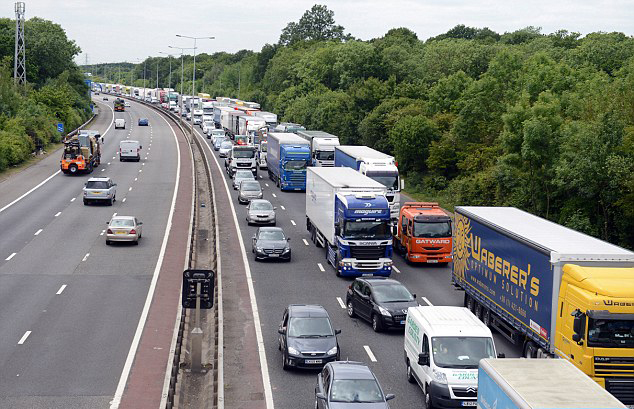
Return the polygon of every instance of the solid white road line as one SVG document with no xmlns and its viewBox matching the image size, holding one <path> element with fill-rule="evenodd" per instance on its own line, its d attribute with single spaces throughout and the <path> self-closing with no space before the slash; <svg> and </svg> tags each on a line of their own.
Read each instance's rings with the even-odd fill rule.
<svg viewBox="0 0 634 409">
<path fill-rule="evenodd" d="M 309 244 L 307 240 L 306 239 L 302 239 L 305 245 L 308 246 L 309 246 Z"/>
<path fill-rule="evenodd" d="M 272 193 L 272 195 L 273 197 L 277 197 L 275 193 Z"/>
<path fill-rule="evenodd" d="M 321 263 L 317 263 L 318 267 L 319 268 L 321 272 L 325 272 L 325 270 L 322 264 Z"/>
<path fill-rule="evenodd" d="M 296 225 L 295 221 L 291 219 L 290 221 L 293 226 L 297 226 Z"/>
<path fill-rule="evenodd" d="M 100 236 L 103 236 L 104 235 L 106 230 L 102 230 L 102 233 L 101 231 Z"/>
<path fill-rule="evenodd" d="M 64 285 L 62 285 L 56 293 L 56 295 L 58 295 L 62 294 L 62 293 L 67 286 L 65 283 Z"/>
<path fill-rule="evenodd" d="M 286 210 L 284 206 L 282 205 L 280 205 L 280 206 L 282 210 Z"/>
<path fill-rule="evenodd" d="M 346 306 L 343 301 L 341 297 L 336 297 L 337 300 L 342 309 L 345 309 L 346 307 Z"/>
<path fill-rule="evenodd" d="M 422 300 L 429 306 L 433 306 L 433 304 L 425 297 L 421 297 Z"/>
<path fill-rule="evenodd" d="M 35 236 L 39 235 L 43 230 L 44 229 L 40 229 L 34 233 Z"/>
<path fill-rule="evenodd" d="M 57 216 L 61 215 L 61 211 L 60 211 L 56 213 L 54 217 L 59 217 Z"/>
<path fill-rule="evenodd" d="M 176 177 L 171 205 L 162 243 L 157 262 L 149 289 L 148 290 L 145 302 L 130 349 L 127 356 L 117 387 L 113 398 L 110 404 L 110 409 L 118 409 L 131 369 L 139 344 L 153 298 L 157 282 L 164 257 L 169 234 L 171 230 L 175 204 L 177 196 L 180 179 L 180 167 L 181 165 L 180 152 L 177 136 L 169 122 L 162 116 L 160 116 L 167 124 L 172 132 L 176 148 L 177 163 L 176 164 Z"/>
<path fill-rule="evenodd" d="M 54 173 L 48 177 L 43 181 L 10 203 L 6 205 L 0 209 L 0 213 L 19 201 L 37 189 L 43 185 L 55 176 L 62 172 L 59 169 L 58 171 Z"/>
<path fill-rule="evenodd" d="M 73 202 L 77 199 L 75 197 L 71 199 L 70 202 Z"/>
<path fill-rule="evenodd" d="M 89 256 L 91 254 L 89 253 L 85 253 L 87 254 L 83 257 L 82 262 L 85 262 Z"/>
<path fill-rule="evenodd" d="M 397 267 L 393 265 L 392 268 L 396 273 L 401 273 L 401 272 Z"/>
<path fill-rule="evenodd" d="M 25 333 L 19 341 L 18 344 L 19 345 L 25 344 L 24 343 L 31 333 L 33 331 L 26 331 Z"/>
<path fill-rule="evenodd" d="M 368 356 L 372 362 L 377 362 L 377 360 L 375 356 L 371 350 L 369 346 L 365 345 L 363 347 L 365 350 Z"/>
<path fill-rule="evenodd" d="M 13 252 L 15 253 L 13 253 L 4 260 L 8 261 L 11 260 L 17 253 Z"/>
<path fill-rule="evenodd" d="M 127 198 L 123 198 L 122 201 L 123 204 L 125 202 Z"/>
</svg>

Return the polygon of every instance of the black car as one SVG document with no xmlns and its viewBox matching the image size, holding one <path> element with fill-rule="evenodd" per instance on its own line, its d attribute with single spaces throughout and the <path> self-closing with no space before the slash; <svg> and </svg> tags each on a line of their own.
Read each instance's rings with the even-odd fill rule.
<svg viewBox="0 0 634 409">
<path fill-rule="evenodd" d="M 325 364 L 339 359 L 340 355 L 337 336 L 341 331 L 333 328 L 327 311 L 321 305 L 300 305 L 294 304 L 288 306 L 284 312 L 283 318 L 278 330 L 278 348 L 282 353 L 283 369 L 296 368 L 321 368 Z"/>
<path fill-rule="evenodd" d="M 378 332 L 390 327 L 404 329 L 407 311 L 409 307 L 418 306 L 415 294 L 411 294 L 408 289 L 397 280 L 380 277 L 367 277 L 365 278 L 357 278 L 349 287 L 346 296 L 346 303 L 348 315 L 352 318 L 358 316 L 372 323 L 373 330 Z"/>
<path fill-rule="evenodd" d="M 372 371 L 364 363 L 349 361 L 340 361 L 327 364 L 318 376 L 315 392 L 315 409 L 389 409 L 388 401 L 395 398 L 394 394 L 385 394 Z"/>
<path fill-rule="evenodd" d="M 283 230 L 278 227 L 259 227 L 252 239 L 252 251 L 255 256 L 255 260 L 264 259 L 282 259 L 287 261 L 291 261 L 291 250 L 289 242 L 291 239 L 286 237 Z"/>
</svg>

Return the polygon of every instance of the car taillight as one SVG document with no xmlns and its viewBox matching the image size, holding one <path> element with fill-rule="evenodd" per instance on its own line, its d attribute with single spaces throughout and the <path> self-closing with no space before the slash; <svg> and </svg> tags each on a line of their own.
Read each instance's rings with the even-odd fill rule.
<svg viewBox="0 0 634 409">
<path fill-rule="evenodd" d="M 136 234 L 136 230 L 135 229 L 131 229 L 129 234 Z"/>
<path fill-rule="evenodd" d="M 107 233 L 109 234 L 113 234 L 113 231 L 111 229 L 107 229 Z"/>
</svg>

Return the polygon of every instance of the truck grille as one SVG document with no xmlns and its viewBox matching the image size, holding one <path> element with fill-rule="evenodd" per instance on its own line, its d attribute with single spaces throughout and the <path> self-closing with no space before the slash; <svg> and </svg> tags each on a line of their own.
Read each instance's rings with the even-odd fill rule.
<svg viewBox="0 0 634 409">
<path fill-rule="evenodd" d="M 350 246 L 351 253 L 351 257 L 360 260 L 376 260 L 385 257 L 386 245 L 380 245 L 378 246 Z"/>
<path fill-rule="evenodd" d="M 630 357 L 595 357 L 594 362 L 595 375 L 603 377 L 616 376 L 630 376 L 634 377 L 634 358 Z"/>
<path fill-rule="evenodd" d="M 616 379 L 612 378 L 610 379 L 606 379 L 606 388 L 608 392 L 609 392 L 626 405 L 634 405 L 634 379 Z"/>
<path fill-rule="evenodd" d="M 391 203 L 394 201 L 394 195 L 386 195 L 386 198 L 390 204 Z"/>
<path fill-rule="evenodd" d="M 288 180 L 293 182 L 296 183 L 305 183 L 306 177 L 306 175 L 304 174 L 291 174 L 288 179 Z"/>
<path fill-rule="evenodd" d="M 381 268 L 382 267 L 382 263 L 377 261 L 358 261 L 353 263 L 353 267 L 358 270 L 377 270 Z"/>
<path fill-rule="evenodd" d="M 453 394 L 458 398 L 477 398 L 477 387 L 452 387 Z"/>
</svg>

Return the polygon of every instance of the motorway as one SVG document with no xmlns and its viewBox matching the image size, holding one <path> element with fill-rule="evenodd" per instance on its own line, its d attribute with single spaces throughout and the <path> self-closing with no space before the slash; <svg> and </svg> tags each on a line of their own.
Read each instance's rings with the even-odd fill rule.
<svg viewBox="0 0 634 409">
<path fill-rule="evenodd" d="M 146 300 L 165 234 L 176 184 L 177 164 L 176 136 L 166 122 L 155 111 L 134 102 L 125 112 L 112 112 L 112 100 L 104 102 L 96 98 L 101 113 L 87 128 L 100 130 L 105 140 L 102 150 L 102 164 L 90 175 L 70 176 L 58 173 L 60 152 L 52 154 L 34 166 L 12 176 L 0 184 L 0 317 L 0 406 L 15 408 L 108 408 L 117 387 Z M 104 232 L 113 213 L 136 216 L 144 222 L 142 238 L 138 246 L 122 244 L 106 246 Z M 87 178 L 109 176 L 118 184 L 114 206 L 99 205 L 83 206 L 82 188 Z M 118 142 L 126 138 L 139 140 L 143 148 L 141 162 L 120 162 L 117 156 Z M 113 118 L 126 118 L 126 130 L 113 129 Z M 138 117 L 149 117 L 150 127 L 137 127 Z"/>
<path fill-rule="evenodd" d="M 291 240 L 292 262 L 254 262 L 251 251 L 251 239 L 257 227 L 246 224 L 246 206 L 238 204 L 236 192 L 232 189 L 229 178 L 224 171 L 224 160 L 214 151 L 215 158 L 210 158 L 210 167 L 220 167 L 231 195 L 251 272 L 264 342 L 268 373 L 275 407 L 279 409 L 313 408 L 317 371 L 283 371 L 282 366 L 282 355 L 278 350 L 277 331 L 285 305 L 296 303 L 320 304 L 327 309 L 335 327 L 342 330 L 339 340 L 341 351 L 341 359 L 366 362 L 375 373 L 385 392 L 396 394 L 396 399 L 390 402 L 390 408 L 401 409 L 424 406 L 424 397 L 419 387 L 408 383 L 405 376 L 406 371 L 403 355 L 403 333 L 398 331 L 375 333 L 367 322 L 349 318 L 344 305 L 346 291 L 352 280 L 336 277 L 334 269 L 326 262 L 324 249 L 316 248 L 310 240 L 305 221 L 305 194 L 301 192 L 282 192 L 270 181 L 266 170 L 259 170 L 258 177 L 264 191 L 264 197 L 277 207 L 277 226 L 282 227 Z M 450 283 L 451 266 L 444 267 L 407 265 L 401 256 L 395 255 L 395 267 L 392 277 L 400 281 L 416 294 L 420 304 L 447 305 L 462 306 L 464 293 L 456 290 Z M 494 332 L 497 349 L 508 357 L 519 357 L 522 351 Z M 235 249 L 238 243 L 220 249 L 224 257 L 228 254 L 241 257 Z M 216 194 L 226 194 L 225 184 L 221 180 L 215 179 Z M 211 145 L 196 126 L 198 136 Z M 222 223 L 234 223 L 225 218 Z"/>
</svg>

